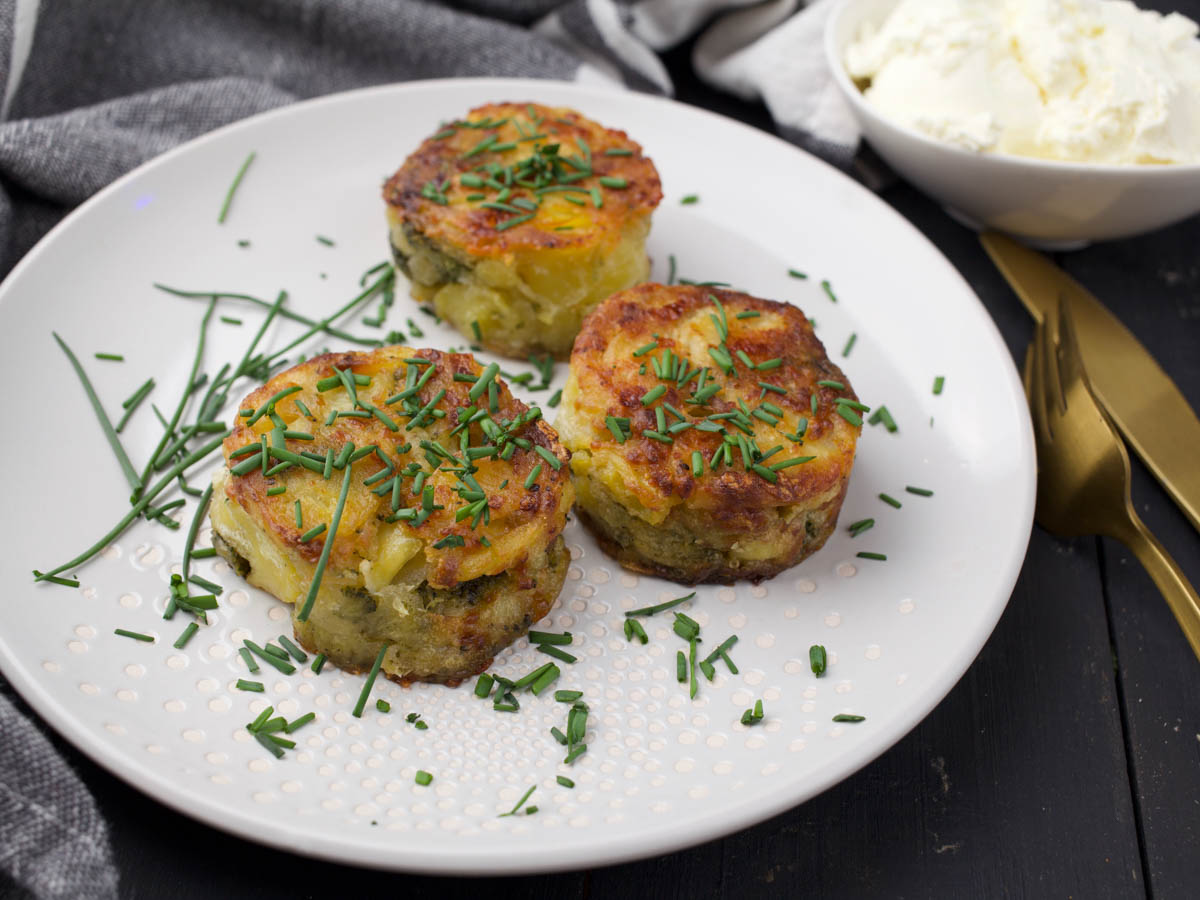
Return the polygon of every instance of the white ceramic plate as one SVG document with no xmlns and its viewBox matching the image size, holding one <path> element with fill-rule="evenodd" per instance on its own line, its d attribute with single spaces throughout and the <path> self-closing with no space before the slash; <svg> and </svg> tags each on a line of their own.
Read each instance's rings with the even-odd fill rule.
<svg viewBox="0 0 1200 900">
<path fill-rule="evenodd" d="M 1034 460 L 1027 414 L 1011 359 L 979 302 L 937 250 L 885 204 L 822 162 L 753 129 L 668 100 L 545 82 L 476 80 L 425 82 L 356 92 L 297 105 L 231 126 L 156 159 L 84 204 L 24 259 L 0 289 L 0 379 L 22 398 L 11 414 L 44 443 L 7 440 L 0 449 L 6 503 L 0 576 L 7 598 L 0 648 L 2 670 L 35 709 L 85 753 L 135 786 L 176 809 L 250 839 L 344 863 L 442 873 L 528 872 L 590 866 L 667 852 L 748 826 L 805 800 L 858 769 L 902 737 L 950 690 L 980 649 L 1006 604 L 1023 558 L 1033 513 Z M 60 564 L 100 537 L 125 511 L 128 491 L 75 377 L 50 337 L 54 328 L 75 348 L 111 412 L 150 374 L 159 380 L 152 399 L 170 414 L 189 368 L 203 304 L 158 294 L 151 282 L 272 297 L 286 286 L 293 308 L 318 317 L 356 293 L 358 274 L 387 255 L 379 184 L 437 124 L 487 100 L 534 99 L 571 106 L 642 141 L 660 169 L 666 193 L 649 244 L 658 279 L 674 253 L 683 278 L 729 281 L 756 294 L 800 303 L 866 403 L 886 403 L 901 429 L 865 428 L 842 522 L 874 516 L 876 527 L 854 540 L 842 528 L 814 558 L 760 586 L 702 587 L 688 609 L 714 643 L 735 632 L 738 676 L 723 671 L 690 702 L 675 676 L 676 638 L 665 615 L 649 621 L 650 645 L 625 643 L 622 611 L 685 593 L 677 585 L 620 571 L 575 523 L 566 532 L 574 563 L 560 601 L 541 627 L 574 631 L 579 662 L 565 668 L 558 687 L 583 689 L 591 709 L 588 753 L 568 769 L 548 729 L 565 721 L 565 705 L 526 694 L 519 714 L 496 713 L 467 687 L 376 685 L 394 712 L 349 716 L 363 679 L 334 671 L 265 677 L 265 696 L 233 688 L 245 671 L 234 649 L 245 635 L 264 641 L 289 628 L 284 606 L 244 584 L 217 559 L 192 570 L 225 585 L 219 611 L 182 652 L 171 648 L 186 619 L 161 620 L 169 574 L 179 567 L 185 529 L 138 524 L 79 572 L 80 590 L 33 583 L 29 570 Z M 283 760 L 269 758 L 243 728 L 269 701 L 290 718 L 312 709 L 318 716 Z M 244 319 L 242 328 L 214 321 L 204 370 L 239 358 L 262 312 L 230 300 L 219 313 Z M 412 315 L 435 347 L 467 343 L 418 312 L 400 291 L 388 328 Z M 150 409 L 142 409 L 123 437 L 138 467 L 158 436 Z M 495 671 L 521 674 L 546 659 L 521 641 L 496 660 Z M 234 172 L 250 149 L 258 152 L 223 227 L 215 216 Z M 497 819 L 532 784 L 538 814 Z M 808 647 L 826 645 L 830 671 L 819 681 L 808 671 Z M 748 729 L 738 718 L 757 699 L 764 699 L 766 720 Z M 117 627 L 155 634 L 155 645 L 113 636 Z M 265 339 L 278 347 L 297 330 L 282 322 Z M 843 711 L 867 717 L 857 726 L 832 723 Z M 403 719 L 419 711 L 431 727 L 419 732 Z M 124 353 L 124 364 L 95 360 L 99 351 Z M 876 499 L 883 490 L 903 501 L 898 511 Z M 429 787 L 413 784 L 417 768 L 434 773 Z M 887 553 L 886 563 L 855 557 L 859 550 Z M 905 493 L 906 484 L 934 490 L 929 499 Z M 936 375 L 947 377 L 941 397 L 930 390 Z M 788 277 L 789 266 L 812 274 L 807 282 Z M 838 303 L 821 291 L 821 278 L 831 280 Z M 557 773 L 575 779 L 573 791 L 556 784 Z M 847 359 L 840 352 L 853 332 L 858 340 Z"/>
</svg>

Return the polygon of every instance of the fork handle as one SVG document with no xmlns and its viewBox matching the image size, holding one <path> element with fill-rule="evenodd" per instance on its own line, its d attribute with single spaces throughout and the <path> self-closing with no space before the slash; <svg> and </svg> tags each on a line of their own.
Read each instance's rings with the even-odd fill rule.
<svg viewBox="0 0 1200 900">
<path fill-rule="evenodd" d="M 1196 656 L 1200 660 L 1200 598 L 1177 564 L 1154 535 L 1144 524 L 1136 514 L 1131 512 L 1129 530 L 1115 536 L 1124 543 L 1136 556 L 1159 589 L 1187 638 Z"/>
</svg>

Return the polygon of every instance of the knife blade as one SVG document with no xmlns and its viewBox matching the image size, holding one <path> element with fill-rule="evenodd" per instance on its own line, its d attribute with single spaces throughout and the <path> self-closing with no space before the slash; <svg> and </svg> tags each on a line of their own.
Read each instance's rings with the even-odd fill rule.
<svg viewBox="0 0 1200 900">
<path fill-rule="evenodd" d="M 1193 524 L 1200 532 L 1200 467 L 1195 460 L 1200 441 L 1200 421 L 1180 390 L 1131 332 L 1099 300 L 1045 256 L 999 233 L 987 232 L 979 236 L 983 247 L 1033 317 L 1039 321 L 1054 309 L 1059 296 L 1069 302 L 1084 363 L 1093 391 L 1131 446 Z"/>
</svg>

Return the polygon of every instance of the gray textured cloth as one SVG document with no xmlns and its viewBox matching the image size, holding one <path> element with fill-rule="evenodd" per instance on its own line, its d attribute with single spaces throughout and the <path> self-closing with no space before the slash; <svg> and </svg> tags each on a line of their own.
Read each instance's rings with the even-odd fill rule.
<svg viewBox="0 0 1200 900">
<path fill-rule="evenodd" d="M 819 33 L 831 0 L 817 0 L 807 9 L 801 0 L 449 0 L 442 4 L 417 0 L 67 0 L 0 0 L 0 81 L 6 88 L 7 111 L 0 123 L 0 275 L 6 272 L 66 212 L 117 177 L 175 145 L 226 123 L 306 97 L 373 84 L 445 76 L 521 76 L 622 83 L 636 89 L 670 94 L 673 86 L 657 53 L 707 28 L 696 47 L 695 61 L 701 76 L 746 98 L 763 98 L 786 136 L 846 166 L 858 138 L 832 96 L 830 80 L 820 64 Z M 55 748 L 57 742 L 0 679 L 0 729 L 6 744 L 0 759 L 0 894 L 52 898 L 107 898 L 119 888 L 104 820 L 86 787 Z M 37 13 L 31 44 L 15 37 L 31 9 Z M 775 75 L 785 70 L 793 76 L 786 84 Z"/>
</svg>

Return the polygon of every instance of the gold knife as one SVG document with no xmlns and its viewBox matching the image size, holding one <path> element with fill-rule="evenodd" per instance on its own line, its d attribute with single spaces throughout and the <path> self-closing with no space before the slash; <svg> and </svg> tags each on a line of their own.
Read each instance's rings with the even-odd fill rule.
<svg viewBox="0 0 1200 900">
<path fill-rule="evenodd" d="M 1040 322 L 1048 312 L 1052 315 L 1059 297 L 1069 302 L 1084 363 L 1093 391 L 1131 446 L 1187 516 L 1195 528 L 1200 531 L 1200 466 L 1196 452 L 1200 445 L 1200 421 L 1180 391 L 1145 348 L 1100 301 L 1045 256 L 993 231 L 979 237 L 986 251 L 1034 318 Z"/>
</svg>

